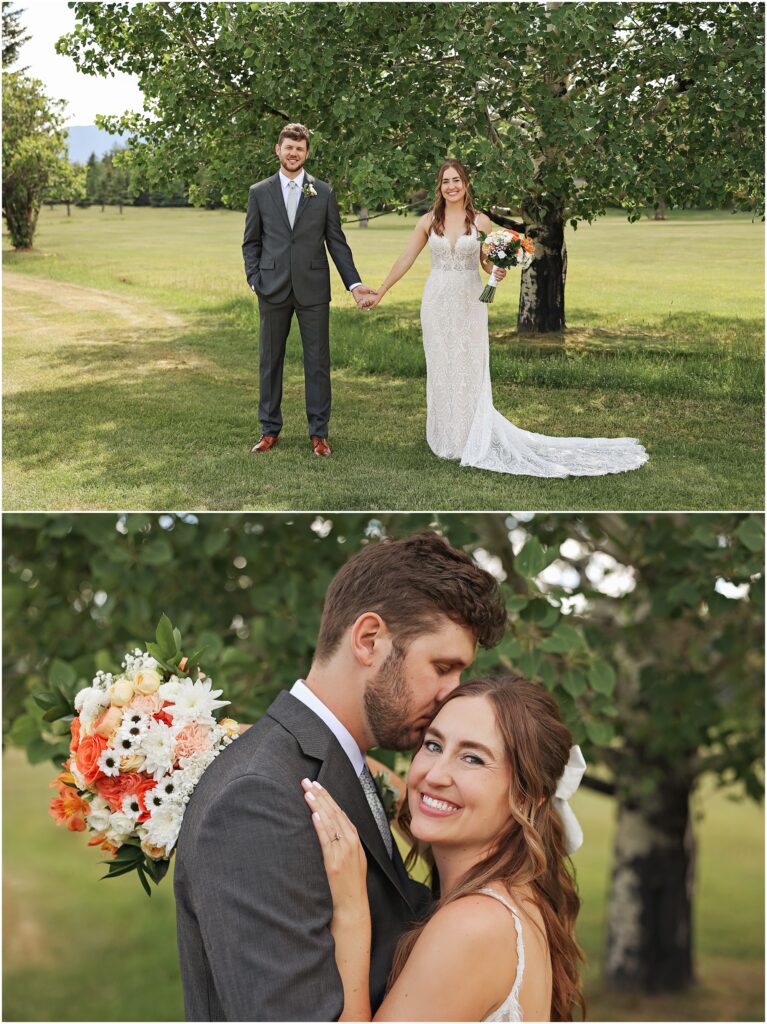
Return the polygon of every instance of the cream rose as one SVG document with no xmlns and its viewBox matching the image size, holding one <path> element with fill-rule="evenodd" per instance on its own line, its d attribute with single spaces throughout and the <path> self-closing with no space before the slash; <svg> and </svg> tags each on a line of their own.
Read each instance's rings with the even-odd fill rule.
<svg viewBox="0 0 767 1024">
<path fill-rule="evenodd" d="M 143 696 L 148 696 L 156 692 L 161 684 L 162 680 L 159 674 L 154 669 L 143 669 L 135 675 L 134 682 L 134 686 L 135 692 Z"/>
<path fill-rule="evenodd" d="M 109 698 L 113 706 L 122 707 L 130 701 L 134 692 L 133 684 L 129 680 L 122 678 L 113 684 L 108 692 Z"/>
</svg>

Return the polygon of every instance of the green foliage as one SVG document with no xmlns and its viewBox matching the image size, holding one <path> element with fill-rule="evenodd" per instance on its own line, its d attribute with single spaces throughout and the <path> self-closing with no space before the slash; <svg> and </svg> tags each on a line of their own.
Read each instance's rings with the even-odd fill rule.
<svg viewBox="0 0 767 1024">
<path fill-rule="evenodd" d="M 150 188 L 175 178 L 198 183 L 194 201 L 203 202 L 212 181 L 227 205 L 243 209 L 249 184 L 274 168 L 273 144 L 286 121 L 300 120 L 312 128 L 312 170 L 333 182 L 344 201 L 378 207 L 399 202 L 416 189 L 431 189 L 434 172 L 445 155 L 459 156 L 472 170 L 475 192 L 485 206 L 496 205 L 535 225 L 555 210 L 574 224 L 601 215 L 609 204 L 621 206 L 632 220 L 661 196 L 668 206 L 728 204 L 759 213 L 763 208 L 763 13 L 760 3 L 412 4 L 216 3 L 76 4 L 77 28 L 57 44 L 86 73 L 102 75 L 118 70 L 137 74 L 151 113 L 100 119 L 103 125 L 132 131 L 132 163 Z"/>
<path fill-rule="evenodd" d="M 26 747 L 32 757 L 60 752 L 62 738 L 50 729 L 50 719 L 98 669 L 114 670 L 123 651 L 139 644 L 159 610 L 165 608 L 184 634 L 206 650 L 204 664 L 232 702 L 231 713 L 244 722 L 256 721 L 276 695 L 310 667 L 324 595 L 332 576 L 350 555 L 383 533 L 397 537 L 436 522 L 454 544 L 498 556 L 504 571 L 510 629 L 497 649 L 478 652 L 471 675 L 517 670 L 552 690 L 590 765 L 601 763 L 620 790 L 641 796 L 673 775 L 693 782 L 704 772 L 715 772 L 723 784 L 738 781 L 754 799 L 762 795 L 763 550 L 757 550 L 760 517 L 740 514 L 692 515 L 537 515 L 522 524 L 497 513 L 440 517 L 414 513 L 372 520 L 365 514 L 344 514 L 325 519 L 311 515 L 88 515 L 6 513 L 4 520 L 4 729 L 10 741 Z M 181 635 L 163 618 L 152 650 L 168 668 L 180 664 Z M 749 591 L 729 598 L 716 590 L 718 579 Z M 575 594 L 584 606 L 579 614 L 567 609 Z M 50 696 L 34 701 L 48 679 Z M 522 545 L 514 556 L 509 529 Z"/>
<path fill-rule="evenodd" d="M 25 34 L 25 28 L 21 23 L 22 9 L 13 10 L 13 3 L 2 2 L 2 66 L 4 70 L 14 64 L 18 58 L 20 49 L 31 37 Z M 27 69 L 16 69 L 22 71 Z"/>
</svg>

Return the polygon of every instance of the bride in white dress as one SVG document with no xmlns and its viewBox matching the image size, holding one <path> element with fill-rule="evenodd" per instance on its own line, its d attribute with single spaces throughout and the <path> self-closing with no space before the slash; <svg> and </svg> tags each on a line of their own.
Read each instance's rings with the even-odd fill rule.
<svg viewBox="0 0 767 1024">
<path fill-rule="evenodd" d="M 649 459 L 644 447 L 633 438 L 571 438 L 547 436 L 523 430 L 504 418 L 493 406 L 489 364 L 488 305 L 478 300 L 483 286 L 479 271 L 481 245 L 477 231 L 488 232 L 494 228 L 487 215 L 475 212 L 466 170 L 459 161 L 447 160 L 439 170 L 434 208 L 420 218 L 409 244 L 367 306 L 371 309 L 410 268 L 426 244 L 431 250 L 432 270 L 425 286 L 420 309 L 427 369 L 427 442 L 434 453 L 440 457 L 460 461 L 461 465 L 499 472 L 540 477 L 602 475 L 636 469 Z M 493 266 L 483 262 L 482 266 L 489 274 Z M 506 273 L 498 269 L 496 276 L 502 278 Z"/>
<path fill-rule="evenodd" d="M 369 996 L 371 923 L 366 884 L 367 858 L 354 826 L 324 788 L 307 780 L 302 784 L 322 850 L 333 901 L 332 932 L 336 962 L 344 989 L 343 1021 L 570 1021 L 576 1008 L 586 1017 L 577 965 L 583 957 L 573 934 L 580 902 L 566 860 L 579 846 L 584 836 L 567 801 L 575 791 L 586 766 L 551 696 L 541 687 L 517 676 L 470 681 L 453 690 L 436 713 L 412 762 L 407 781 L 407 796 L 399 815 L 399 832 L 412 842 L 412 860 L 419 854 L 432 869 L 432 882 L 439 895 L 428 916 L 404 935 L 397 946 L 385 999 L 373 1017 Z"/>
</svg>

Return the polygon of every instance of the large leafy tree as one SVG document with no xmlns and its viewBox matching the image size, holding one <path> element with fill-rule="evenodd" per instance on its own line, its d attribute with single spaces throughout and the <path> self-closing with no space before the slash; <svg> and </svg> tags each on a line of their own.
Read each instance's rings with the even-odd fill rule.
<svg viewBox="0 0 767 1024">
<path fill-rule="evenodd" d="M 66 155 L 65 133 L 62 113 L 63 101 L 53 100 L 46 95 L 41 81 L 27 77 L 20 72 L 6 72 L 3 76 L 3 194 L 2 207 L 14 249 L 32 248 L 40 207 L 50 189 L 56 190 L 65 182 L 69 191 L 75 182 Z"/>
<path fill-rule="evenodd" d="M 345 201 L 364 205 L 401 204 L 415 189 L 432 187 L 437 164 L 449 153 L 466 161 L 482 206 L 497 220 L 524 227 L 537 240 L 537 259 L 522 278 L 518 325 L 521 331 L 555 331 L 565 327 L 566 224 L 590 221 L 616 205 L 634 220 L 648 204 L 721 206 L 763 211 L 763 5 L 756 3 L 336 3 L 194 3 L 76 4 L 77 28 L 58 45 L 85 72 L 102 75 L 116 69 L 137 74 L 146 98 L 146 112 L 101 119 L 104 126 L 133 132 L 134 166 L 153 187 L 178 177 L 190 183 L 196 201 L 205 202 L 205 182 L 217 181 L 225 204 L 243 209 L 249 183 L 274 169 L 273 142 L 286 121 L 301 120 L 313 129 L 313 170 L 331 179 Z"/>
<path fill-rule="evenodd" d="M 491 556 L 504 580 L 510 619 L 509 635 L 497 649 L 479 654 L 471 673 L 499 672 L 512 666 L 552 690 L 590 765 L 587 783 L 617 801 L 617 829 L 609 908 L 606 971 L 608 982 L 625 989 L 674 991 L 694 981 L 691 920 L 695 860 L 689 799 L 703 774 L 734 783 L 755 800 L 762 796 L 764 531 L 761 518 L 753 515 L 519 515 L 447 515 L 441 525 L 450 539 L 484 561 Z M 427 514 L 392 515 L 372 523 L 369 516 L 205 515 L 197 521 L 172 516 L 8 514 L 4 518 L 4 727 L 12 741 L 26 746 L 32 760 L 62 757 L 66 749 L 59 723 L 48 724 L 33 695 L 52 686 L 69 695 L 99 668 L 114 669 L 122 652 L 150 638 L 159 613 L 166 610 L 191 647 L 208 646 L 202 663 L 233 700 L 233 713 L 251 722 L 263 712 L 279 688 L 289 686 L 311 661 L 324 593 L 334 572 L 352 553 L 384 532 L 400 536 L 432 521 Z"/>
</svg>

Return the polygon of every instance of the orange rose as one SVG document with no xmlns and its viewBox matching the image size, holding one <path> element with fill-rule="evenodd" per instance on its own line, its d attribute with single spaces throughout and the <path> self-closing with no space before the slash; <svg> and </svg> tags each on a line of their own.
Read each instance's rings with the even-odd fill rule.
<svg viewBox="0 0 767 1024">
<path fill-rule="evenodd" d="M 88 801 L 84 799 L 72 788 L 57 782 L 59 796 L 52 799 L 49 806 L 49 812 L 58 825 L 65 825 L 71 831 L 83 831 L 87 830 L 86 815 L 90 806 Z"/>
<path fill-rule="evenodd" d="M 96 784 L 97 793 L 108 803 L 113 811 L 121 810 L 123 801 L 126 796 L 138 795 L 140 805 L 146 814 L 146 806 L 144 802 L 145 793 L 156 786 L 156 782 L 144 773 L 130 773 L 122 775 L 100 778 Z"/>
<path fill-rule="evenodd" d="M 102 775 L 101 771 L 98 766 L 98 761 L 108 744 L 102 736 L 95 734 L 81 738 L 74 761 L 89 787 Z"/>
</svg>

